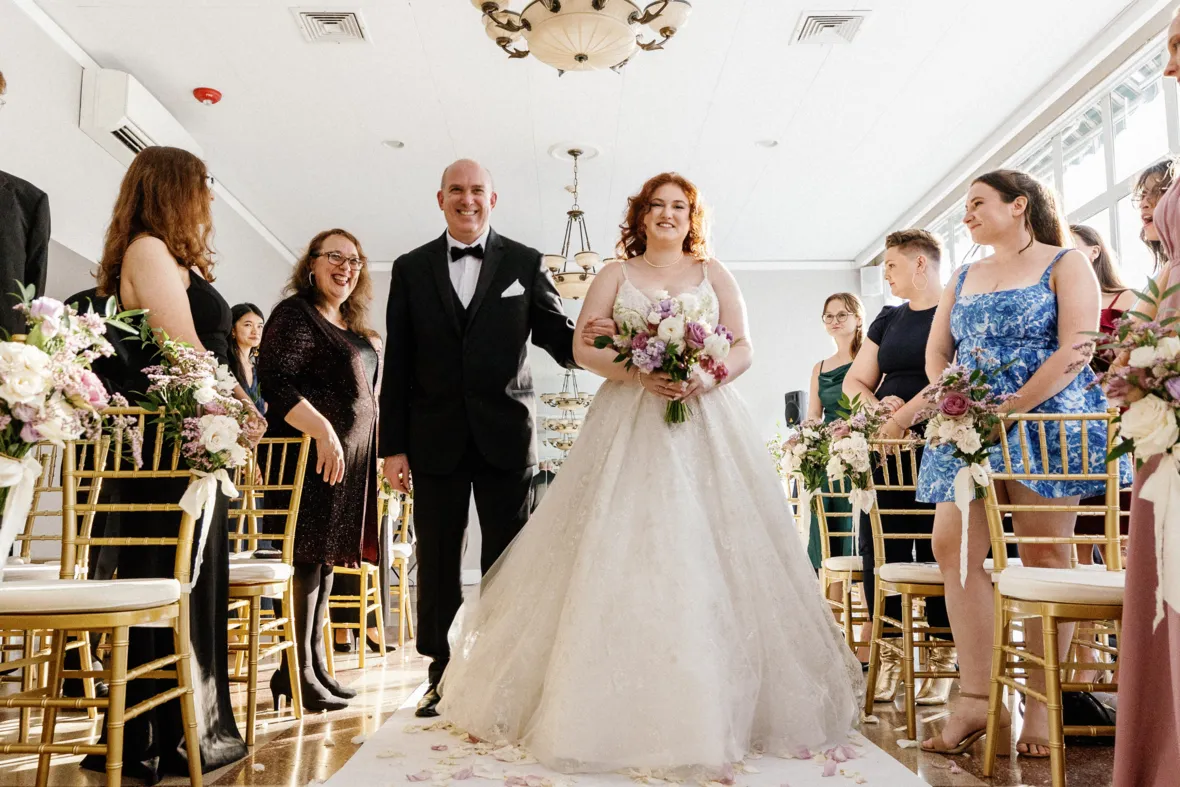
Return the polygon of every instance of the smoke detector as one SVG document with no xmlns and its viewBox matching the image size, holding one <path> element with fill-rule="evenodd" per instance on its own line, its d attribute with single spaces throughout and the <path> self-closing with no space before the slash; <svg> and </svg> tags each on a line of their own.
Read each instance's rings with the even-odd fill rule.
<svg viewBox="0 0 1180 787">
<path fill-rule="evenodd" d="M 314 10 L 303 8 L 293 8 L 292 11 L 295 16 L 305 40 L 312 43 L 327 42 L 337 43 L 352 42 L 364 42 L 369 40 L 360 11 L 328 10 Z"/>
<path fill-rule="evenodd" d="M 817 11 L 802 13 L 790 44 L 850 44 L 867 16 L 868 12 L 850 11 L 846 12 L 834 11 Z"/>
</svg>

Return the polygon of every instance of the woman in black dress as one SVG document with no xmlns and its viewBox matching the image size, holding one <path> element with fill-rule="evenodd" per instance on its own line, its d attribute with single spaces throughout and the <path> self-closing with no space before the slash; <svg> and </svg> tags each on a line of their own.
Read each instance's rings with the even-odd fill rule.
<svg viewBox="0 0 1180 787">
<path fill-rule="evenodd" d="M 938 238 L 923 230 L 905 230 L 890 234 L 886 239 L 885 276 L 894 295 L 907 301 L 899 306 L 886 306 L 869 327 L 868 338 L 845 378 L 843 390 L 850 398 L 859 395 L 863 401 L 883 403 L 893 413 L 878 435 L 882 439 L 898 439 L 911 430 L 919 434 L 915 416 L 930 404 L 922 394 L 928 383 L 925 367 L 925 351 L 930 328 L 943 288 L 939 273 L 942 248 Z M 917 533 L 933 531 L 934 505 L 916 502 L 913 492 L 878 491 L 878 499 L 881 509 L 929 509 L 930 515 L 886 515 L 881 517 L 884 532 Z M 892 539 L 885 541 L 886 562 L 911 562 L 934 562 L 930 539 Z M 876 596 L 872 573 L 876 549 L 868 516 L 862 515 L 859 532 L 859 548 L 866 571 L 865 596 L 870 616 Z M 877 701 L 891 701 L 901 676 L 901 662 L 894 654 L 881 650 L 882 665 L 874 692 Z M 950 689 L 950 679 L 925 680 L 916 700 L 919 704 L 943 704 Z M 931 626 L 949 627 L 944 601 L 939 598 L 927 599 L 927 616 Z M 953 669 L 954 653 L 946 649 L 933 649 L 931 657 L 939 669 Z M 900 597 L 888 598 L 885 613 L 896 620 L 901 618 Z M 903 463 L 902 476 L 905 484 L 915 483 L 909 464 Z M 884 481 L 880 467 L 874 471 L 877 483 Z M 919 466 L 922 449 L 917 449 Z"/>
<path fill-rule="evenodd" d="M 147 309 L 149 326 L 226 361 L 231 308 L 211 285 L 213 264 L 209 242 L 212 231 L 210 177 L 203 162 L 185 150 L 151 146 L 137 155 L 124 177 L 109 226 L 97 276 L 99 297 L 117 295 L 124 309 Z M 190 593 L 192 654 L 198 673 L 195 689 L 203 771 L 220 768 L 245 756 L 247 751 L 234 720 L 229 691 L 227 649 L 228 557 L 226 502 L 220 491 L 198 577 Z M 188 775 L 179 702 L 168 702 L 126 723 L 123 773 L 154 785 L 166 774 Z M 149 385 L 142 369 L 156 362 L 154 349 L 142 345 L 138 337 L 121 336 L 116 355 L 95 363 L 96 370 L 116 390 L 135 402 Z M 116 556 L 119 578 L 173 577 L 174 547 L 125 547 Z M 106 482 L 122 503 L 178 503 L 187 485 L 185 479 L 149 480 L 130 479 Z M 170 629 L 133 628 L 130 634 L 129 667 L 151 661 L 173 650 Z M 179 522 L 162 522 L 159 513 L 122 513 L 118 518 L 119 536 L 140 537 L 175 531 Z M 128 708 L 163 689 L 157 680 L 137 679 L 127 685 Z M 82 766 L 102 771 L 106 758 L 91 754 Z M 259 435 L 265 424 L 256 413 L 253 431 Z M 244 401 L 250 401 L 239 385 L 235 395 Z M 156 439 L 150 426 L 145 445 Z"/>
<path fill-rule="evenodd" d="M 327 672 L 322 626 L 336 566 L 357 567 L 361 561 L 378 562 L 376 444 L 377 401 L 375 387 L 380 367 L 379 338 L 368 325 L 371 283 L 359 241 L 349 232 L 337 228 L 317 234 L 296 266 L 286 291 L 289 296 L 275 307 L 263 336 L 258 365 L 259 377 L 270 408 L 272 436 L 309 435 L 315 440 L 314 465 L 306 472 L 294 541 L 294 615 L 304 708 L 315 711 L 343 708 L 356 692 L 339 684 Z M 272 696 L 291 695 L 290 677 L 284 668 L 271 677 Z"/>
</svg>

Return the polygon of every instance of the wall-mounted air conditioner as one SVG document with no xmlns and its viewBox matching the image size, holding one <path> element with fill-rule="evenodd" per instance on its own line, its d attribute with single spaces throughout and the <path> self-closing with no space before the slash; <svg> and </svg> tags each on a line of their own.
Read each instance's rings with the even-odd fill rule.
<svg viewBox="0 0 1180 787">
<path fill-rule="evenodd" d="M 84 69 L 83 75 L 80 120 L 80 128 L 125 165 L 129 164 L 138 152 L 148 146 L 159 145 L 183 148 L 200 157 L 204 155 L 200 147 L 184 128 L 151 93 L 131 75 L 116 70 L 115 69 Z"/>
</svg>

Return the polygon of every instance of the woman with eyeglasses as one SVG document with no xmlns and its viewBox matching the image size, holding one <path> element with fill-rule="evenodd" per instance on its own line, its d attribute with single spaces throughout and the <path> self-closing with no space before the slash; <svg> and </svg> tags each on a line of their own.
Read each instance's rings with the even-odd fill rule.
<svg viewBox="0 0 1180 787">
<path fill-rule="evenodd" d="M 808 419 L 822 419 L 826 424 L 839 418 L 838 405 L 841 398 L 844 379 L 864 341 L 864 306 L 855 294 L 842 292 L 830 295 L 825 301 L 822 314 L 825 329 L 836 345 L 836 353 L 816 364 L 813 371 L 808 402 Z M 847 498 L 822 498 L 829 532 L 852 532 L 851 505 Z M 808 542 L 808 555 L 814 569 L 818 570 L 823 559 L 817 517 L 812 516 Z M 830 538 L 831 553 L 832 557 L 850 555 L 853 551 L 852 538 L 843 536 Z M 833 583 L 830 588 L 831 598 L 841 599 L 842 583 Z M 829 484 L 826 480 L 821 491 L 831 492 Z"/>
<path fill-rule="evenodd" d="M 315 711 L 341 709 L 356 692 L 338 683 L 328 674 L 322 628 L 336 566 L 357 567 L 363 561 L 378 563 L 376 450 L 377 382 L 380 378 L 380 342 L 367 320 L 373 291 L 361 245 L 354 235 L 340 228 L 317 233 L 294 269 L 284 300 L 275 307 L 265 329 L 259 355 L 258 375 L 270 408 L 272 437 L 310 435 L 315 442 L 302 489 L 301 505 L 294 537 L 294 618 L 300 674 L 292 677 L 286 667 L 274 673 L 270 685 L 276 708 L 280 696 L 292 697 L 291 680 L 300 680 L 304 709 Z"/>
</svg>

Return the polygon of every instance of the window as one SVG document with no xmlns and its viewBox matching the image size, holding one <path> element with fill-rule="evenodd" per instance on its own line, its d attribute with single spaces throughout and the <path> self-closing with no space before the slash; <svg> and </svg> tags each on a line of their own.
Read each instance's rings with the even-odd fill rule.
<svg viewBox="0 0 1180 787">
<path fill-rule="evenodd" d="M 1120 270 L 1122 277 L 1129 287 L 1141 290 L 1146 286 L 1146 280 L 1154 273 L 1155 261 L 1150 249 L 1140 239 L 1142 224 L 1138 208 L 1133 205 L 1131 196 L 1127 195 L 1117 203 L 1118 236 L 1122 240 L 1118 250 Z"/>
<path fill-rule="evenodd" d="M 1056 182 L 1054 167 L 1054 148 L 1053 139 L 1049 138 L 1036 150 L 1024 159 L 1015 165 L 1016 169 L 1029 173 L 1059 193 L 1059 186 Z"/>
<path fill-rule="evenodd" d="M 1072 211 L 1084 205 L 1105 191 L 1107 183 L 1101 103 L 1095 102 L 1086 108 L 1069 122 L 1062 133 L 1062 146 L 1064 181 L 1062 189 L 1066 211 Z"/>
<path fill-rule="evenodd" d="M 1132 176 L 1155 161 L 1168 147 L 1166 114 L 1162 86 L 1162 74 L 1165 58 L 1162 52 L 1132 73 L 1111 92 L 1114 144 L 1115 182 L 1121 181 Z"/>
</svg>

